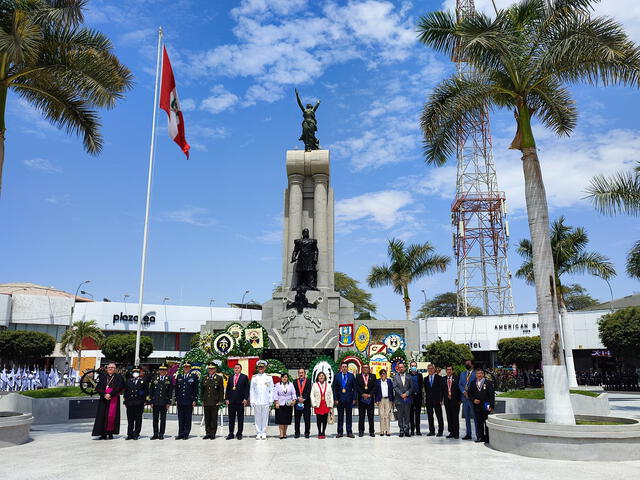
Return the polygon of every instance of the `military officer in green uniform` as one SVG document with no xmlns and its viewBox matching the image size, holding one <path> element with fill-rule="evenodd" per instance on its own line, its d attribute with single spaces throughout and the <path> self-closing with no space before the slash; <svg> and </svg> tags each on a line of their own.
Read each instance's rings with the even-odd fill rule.
<svg viewBox="0 0 640 480">
<path fill-rule="evenodd" d="M 224 381 L 222 375 L 219 374 L 215 365 L 211 364 L 207 366 L 208 373 L 202 377 L 200 387 L 200 398 L 203 404 L 205 428 L 205 435 L 202 439 L 215 439 L 217 430 L 219 406 L 224 403 Z"/>
<path fill-rule="evenodd" d="M 149 384 L 148 397 L 148 403 L 152 405 L 153 411 L 153 435 L 150 440 L 160 439 L 161 441 L 164 437 L 167 411 L 172 401 L 173 385 L 171 378 L 167 373 L 167 366 L 161 365 L 159 369 L 159 373 L 153 377 Z"/>
</svg>

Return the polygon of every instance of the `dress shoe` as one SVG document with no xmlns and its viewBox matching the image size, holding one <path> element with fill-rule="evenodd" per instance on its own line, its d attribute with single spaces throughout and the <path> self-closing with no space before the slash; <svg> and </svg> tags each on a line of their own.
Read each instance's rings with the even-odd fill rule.
<svg viewBox="0 0 640 480">
<path fill-rule="evenodd" d="M 448 438 L 454 438 L 454 435 L 450 433 L 445 437 Z"/>
<path fill-rule="evenodd" d="M 410 435 L 414 435 L 415 433 L 414 429 L 413 431 L 412 429 L 410 432 Z"/>
<path fill-rule="evenodd" d="M 300 433 L 295 433 L 294 436 L 294 438 L 298 438 L 300 437 Z"/>
<path fill-rule="evenodd" d="M 482 443 L 484 442 L 483 438 L 479 438 L 475 440 L 475 443 Z"/>
<path fill-rule="evenodd" d="M 182 440 L 188 440 L 189 438 L 189 436 L 188 435 L 184 435 L 182 438 Z"/>
<path fill-rule="evenodd" d="M 400 432 L 399 435 L 400 438 L 404 437 L 404 433 L 402 432 Z"/>
<path fill-rule="evenodd" d="M 165 439 L 164 438 L 164 435 L 162 434 L 157 437 L 161 440 Z"/>
<path fill-rule="evenodd" d="M 209 437 L 210 440 L 214 440 L 216 437 L 216 435 L 214 434 Z"/>
<path fill-rule="evenodd" d="M 361 431 L 358 435 L 359 437 L 363 437 L 364 435 L 363 431 L 362 433 Z"/>
<path fill-rule="evenodd" d="M 159 438 L 158 435 L 154 434 L 150 439 L 151 440 L 155 440 Z"/>
<path fill-rule="evenodd" d="M 236 439 L 241 440 L 243 437 L 243 435 L 239 433 L 239 434 L 236 435 Z"/>
<path fill-rule="evenodd" d="M 109 440 L 112 440 L 114 438 L 113 435 L 114 434 L 109 434 L 108 437 Z"/>
<path fill-rule="evenodd" d="M 469 435 L 466 435 L 460 439 L 464 440 L 472 440 L 472 437 Z"/>
<path fill-rule="evenodd" d="M 336 438 L 342 438 L 343 436 L 344 435 L 340 433 L 336 435 Z"/>
<path fill-rule="evenodd" d="M 310 435 L 309 433 L 305 433 L 304 436 L 304 437 L 308 439 L 309 437 L 310 439 Z"/>
<path fill-rule="evenodd" d="M 375 437 L 375 433 L 370 433 L 370 435 L 369 433 L 370 437 Z"/>
<path fill-rule="evenodd" d="M 348 433 L 347 436 L 349 438 L 355 438 L 354 434 L 352 433 Z"/>
<path fill-rule="evenodd" d="M 127 440 L 132 440 L 133 438 L 134 437 L 129 435 L 124 439 Z"/>
<path fill-rule="evenodd" d="M 419 431 L 417 431 L 416 434 L 418 436 L 422 436 L 421 432 Z"/>
<path fill-rule="evenodd" d="M 105 435 L 101 435 L 98 440 L 106 440 L 107 438 L 107 436 Z"/>
<path fill-rule="evenodd" d="M 232 434 L 229 434 L 226 438 L 226 440 L 230 440 L 235 438 L 236 437 Z"/>
<path fill-rule="evenodd" d="M 385 435 L 387 436 L 391 436 L 390 433 L 386 433 Z"/>
<path fill-rule="evenodd" d="M 174 440 L 180 440 L 182 439 L 182 435 L 177 435 L 175 438 L 174 436 Z"/>
<path fill-rule="evenodd" d="M 139 435 L 135 435 L 134 437 L 133 435 L 133 440 L 137 440 L 141 437 Z"/>
<path fill-rule="evenodd" d="M 452 438 L 455 439 L 459 439 L 459 435 L 453 435 Z"/>
<path fill-rule="evenodd" d="M 430 432 L 425 436 L 434 436 L 435 434 L 434 432 Z"/>
<path fill-rule="evenodd" d="M 204 440 L 206 440 L 210 438 L 210 437 L 209 435 L 205 435 L 205 436 L 201 438 Z"/>
<path fill-rule="evenodd" d="M 443 434 L 444 433 L 440 432 L 435 436 L 440 437 L 444 436 L 443 435 Z"/>
</svg>

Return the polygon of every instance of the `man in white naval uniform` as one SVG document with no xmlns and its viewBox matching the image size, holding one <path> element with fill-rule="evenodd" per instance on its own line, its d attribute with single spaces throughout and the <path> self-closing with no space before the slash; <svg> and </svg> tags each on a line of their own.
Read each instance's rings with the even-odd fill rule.
<svg viewBox="0 0 640 480">
<path fill-rule="evenodd" d="M 269 414 L 270 408 L 273 401 L 274 385 L 271 375 L 265 373 L 266 363 L 264 360 L 258 360 L 257 365 L 258 373 L 253 375 L 250 386 L 250 403 L 254 410 L 254 414 L 256 433 L 256 439 L 266 439 Z"/>
</svg>

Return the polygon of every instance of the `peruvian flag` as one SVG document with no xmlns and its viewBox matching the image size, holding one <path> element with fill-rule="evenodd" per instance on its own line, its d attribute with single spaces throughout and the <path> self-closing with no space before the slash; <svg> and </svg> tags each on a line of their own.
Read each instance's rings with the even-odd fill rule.
<svg viewBox="0 0 640 480">
<path fill-rule="evenodd" d="M 185 138 L 184 120 L 180 107 L 175 80 L 167 52 L 165 47 L 163 47 L 163 61 L 161 82 L 160 103 L 160 108 L 166 111 L 168 118 L 168 128 L 169 136 L 177 143 L 189 159 L 189 151 L 190 147 Z"/>
</svg>

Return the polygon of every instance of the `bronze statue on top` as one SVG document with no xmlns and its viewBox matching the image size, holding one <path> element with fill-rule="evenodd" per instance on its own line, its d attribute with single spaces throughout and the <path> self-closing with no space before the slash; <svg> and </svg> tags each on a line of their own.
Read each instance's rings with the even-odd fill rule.
<svg viewBox="0 0 640 480">
<path fill-rule="evenodd" d="M 315 106 L 308 104 L 304 108 L 297 89 L 295 89 L 297 102 L 303 114 L 302 130 L 302 134 L 299 139 L 304 142 L 305 147 L 305 151 L 319 150 L 319 141 L 316 137 L 315 134 L 317 130 L 317 125 L 315 113 L 321 102 L 318 100 Z"/>
<path fill-rule="evenodd" d="M 295 276 L 291 290 L 303 289 L 303 294 L 307 290 L 317 290 L 317 271 L 316 267 L 318 259 L 318 248 L 316 239 L 309 238 L 309 231 L 306 227 L 302 232 L 302 238 L 294 240 L 294 249 L 292 255 L 291 263 L 296 262 L 295 271 Z"/>
</svg>

